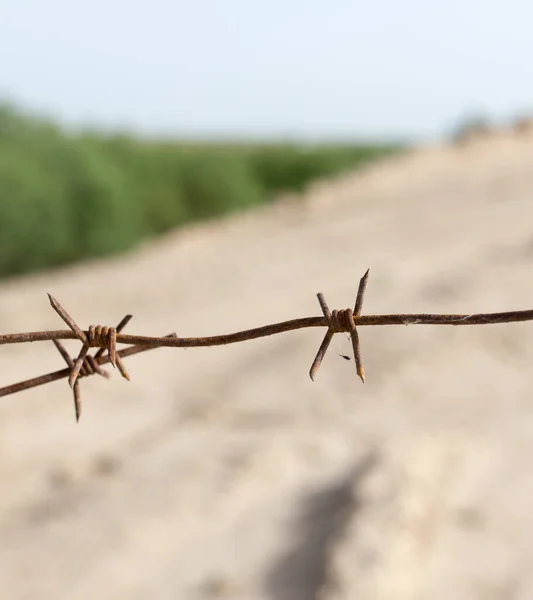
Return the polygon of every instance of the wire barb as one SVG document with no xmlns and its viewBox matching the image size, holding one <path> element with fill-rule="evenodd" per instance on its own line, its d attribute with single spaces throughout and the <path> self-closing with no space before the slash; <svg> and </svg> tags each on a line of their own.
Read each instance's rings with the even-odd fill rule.
<svg viewBox="0 0 533 600">
<path fill-rule="evenodd" d="M 317 294 L 318 300 L 328 327 L 328 329 L 325 335 L 309 371 L 310 378 L 314 381 L 316 375 L 335 333 L 349 333 L 351 340 L 353 349 L 356 371 L 364 384 L 365 380 L 365 373 L 362 361 L 359 337 L 354 318 L 358 318 L 361 314 L 363 302 L 369 275 L 369 268 L 360 281 L 357 295 L 354 310 L 348 309 L 336 310 L 330 311 L 326 301 L 322 293 Z"/>
<path fill-rule="evenodd" d="M 78 420 L 82 409 L 78 379 L 96 374 L 107 377 L 108 373 L 101 368 L 105 364 L 110 363 L 117 368 L 125 379 L 131 379 L 123 361 L 125 357 L 162 347 L 206 347 L 231 344 L 310 327 L 327 327 L 326 332 L 309 372 L 310 378 L 314 379 L 334 335 L 341 332 L 349 335 L 352 345 L 356 372 L 364 383 L 365 372 L 362 360 L 358 328 L 364 326 L 405 325 L 483 325 L 514 322 L 533 321 L 533 309 L 492 313 L 458 314 L 405 314 L 361 315 L 369 274 L 368 269 L 360 280 L 354 309 L 330 310 L 322 292 L 317 295 L 323 316 L 300 318 L 228 334 L 212 336 L 182 338 L 173 333 L 163 337 L 122 334 L 123 329 L 133 316 L 127 315 L 116 328 L 105 326 L 91 326 L 84 332 L 69 314 L 54 297 L 48 294 L 51 305 L 67 326 L 68 330 L 43 331 L 11 334 L 0 334 L 0 345 L 41 341 L 53 341 L 66 363 L 67 368 L 0 388 L 0 397 L 9 395 L 67 377 L 73 390 L 76 415 Z M 80 340 L 82 347 L 76 360 L 72 359 L 59 341 L 69 339 Z M 127 348 L 117 351 L 117 344 L 130 344 Z M 94 356 L 89 353 L 92 347 L 99 348 Z"/>
</svg>

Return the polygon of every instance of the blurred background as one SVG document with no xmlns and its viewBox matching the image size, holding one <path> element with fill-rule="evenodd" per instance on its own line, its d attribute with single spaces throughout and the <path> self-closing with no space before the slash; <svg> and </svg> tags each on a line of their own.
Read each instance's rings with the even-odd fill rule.
<svg viewBox="0 0 533 600">
<path fill-rule="evenodd" d="M 114 324 L 132 312 L 132 334 L 212 335 L 320 313 L 315 293 L 324 292 L 331 308 L 352 306 L 361 274 L 371 269 L 365 312 L 484 312 L 531 307 L 533 155 L 533 6 L 523 0 L 447 2 L 437 6 L 419 0 L 362 2 L 246 2 L 242 0 L 138 3 L 96 0 L 85 7 L 59 0 L 4 0 L 0 6 L 0 334 L 62 327 L 45 294 L 51 292 L 85 329 L 90 323 Z M 531 327 L 525 323 L 491 327 L 372 328 L 361 332 L 367 376 L 365 387 L 356 377 L 348 338 L 338 334 L 314 384 L 306 376 L 323 332 L 309 329 L 217 349 L 161 349 L 127 360 L 133 380 L 83 378 L 84 414 L 76 426 L 66 381 L 2 398 L 0 405 L 0 590 L 8 598 L 231 598 L 297 600 L 363 598 L 533 598 L 533 522 L 529 509 L 533 476 L 527 457 L 533 446 Z M 64 367 L 58 353 L 47 343 L 0 346 L 0 386 Z"/>
</svg>

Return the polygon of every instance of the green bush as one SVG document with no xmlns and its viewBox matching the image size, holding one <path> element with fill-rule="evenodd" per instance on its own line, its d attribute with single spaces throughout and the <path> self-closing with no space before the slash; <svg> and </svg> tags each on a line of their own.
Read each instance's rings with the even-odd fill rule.
<svg viewBox="0 0 533 600">
<path fill-rule="evenodd" d="M 228 212 L 245 209 L 261 203 L 264 199 L 263 191 L 242 156 L 231 153 L 207 152 L 201 159 L 196 155 L 189 155 L 182 163 L 180 176 L 183 195 L 191 219 L 203 219 L 220 216 Z"/>
<path fill-rule="evenodd" d="M 326 177 L 399 149 L 391 146 L 328 146 L 302 147 L 285 145 L 201 144 L 144 141 L 127 135 L 107 135 L 91 132 L 72 134 L 45 120 L 30 117 L 6 105 L 0 107 L 0 277 L 51 267 L 93 256 L 102 256 L 127 250 L 140 241 L 170 230 L 191 221 L 217 217 L 231 211 L 244 210 L 270 200 L 279 192 L 303 189 L 313 179 Z"/>
<path fill-rule="evenodd" d="M 273 194 L 283 191 L 298 191 L 303 189 L 310 181 L 330 176 L 364 163 L 374 158 L 382 156 L 392 149 L 372 146 L 317 146 L 305 147 L 283 146 L 257 148 L 251 152 L 251 166 L 255 176 L 269 194 Z"/>
</svg>

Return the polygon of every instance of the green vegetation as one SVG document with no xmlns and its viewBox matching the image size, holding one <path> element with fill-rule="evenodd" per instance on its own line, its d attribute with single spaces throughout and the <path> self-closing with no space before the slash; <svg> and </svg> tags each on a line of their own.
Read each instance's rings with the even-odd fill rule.
<svg viewBox="0 0 533 600">
<path fill-rule="evenodd" d="M 68 133 L 51 122 L 26 115 L 8 106 L 0 105 L 0 277 L 64 264 L 85 258 L 121 252 L 148 238 L 195 220 L 210 218 L 270 201 L 277 193 L 303 189 L 311 180 L 332 175 L 398 149 L 390 146 L 315 146 L 243 144 L 198 144 L 141 140 L 125 135 L 108 135 L 92 133 Z"/>
</svg>

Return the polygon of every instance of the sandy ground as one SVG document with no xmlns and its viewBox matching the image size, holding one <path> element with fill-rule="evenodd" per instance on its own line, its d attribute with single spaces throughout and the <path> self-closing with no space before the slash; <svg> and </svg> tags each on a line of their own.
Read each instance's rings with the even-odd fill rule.
<svg viewBox="0 0 533 600">
<path fill-rule="evenodd" d="M 353 364 L 338 357 L 351 351 L 346 335 L 337 335 L 314 384 L 307 373 L 324 331 L 314 328 L 221 348 L 156 350 L 127 360 L 133 380 L 93 378 L 82 381 L 84 412 L 80 425 L 75 424 L 70 390 L 65 380 L 0 400 L 0 597 L 11 599 L 204 599 L 215 598 L 296 600 L 387 599 L 522 599 L 533 598 L 533 323 L 479 327 L 389 327 L 360 329 L 368 383 L 358 381 Z M 369 167 L 366 171 L 315 186 L 304 196 L 223 222 L 203 225 L 169 237 L 116 260 L 0 283 L 0 331 L 7 332 L 63 328 L 45 294 L 54 294 L 84 327 L 92 323 L 116 324 L 126 312 L 135 315 L 127 330 L 140 334 L 211 335 L 319 313 L 316 292 L 323 292 L 332 308 L 352 306 L 361 274 L 372 269 L 364 312 L 481 312 L 533 307 L 533 136 L 503 134 L 457 147 L 423 149 Z M 62 361 L 50 342 L 0 348 L 0 386 L 62 367 Z"/>
</svg>

